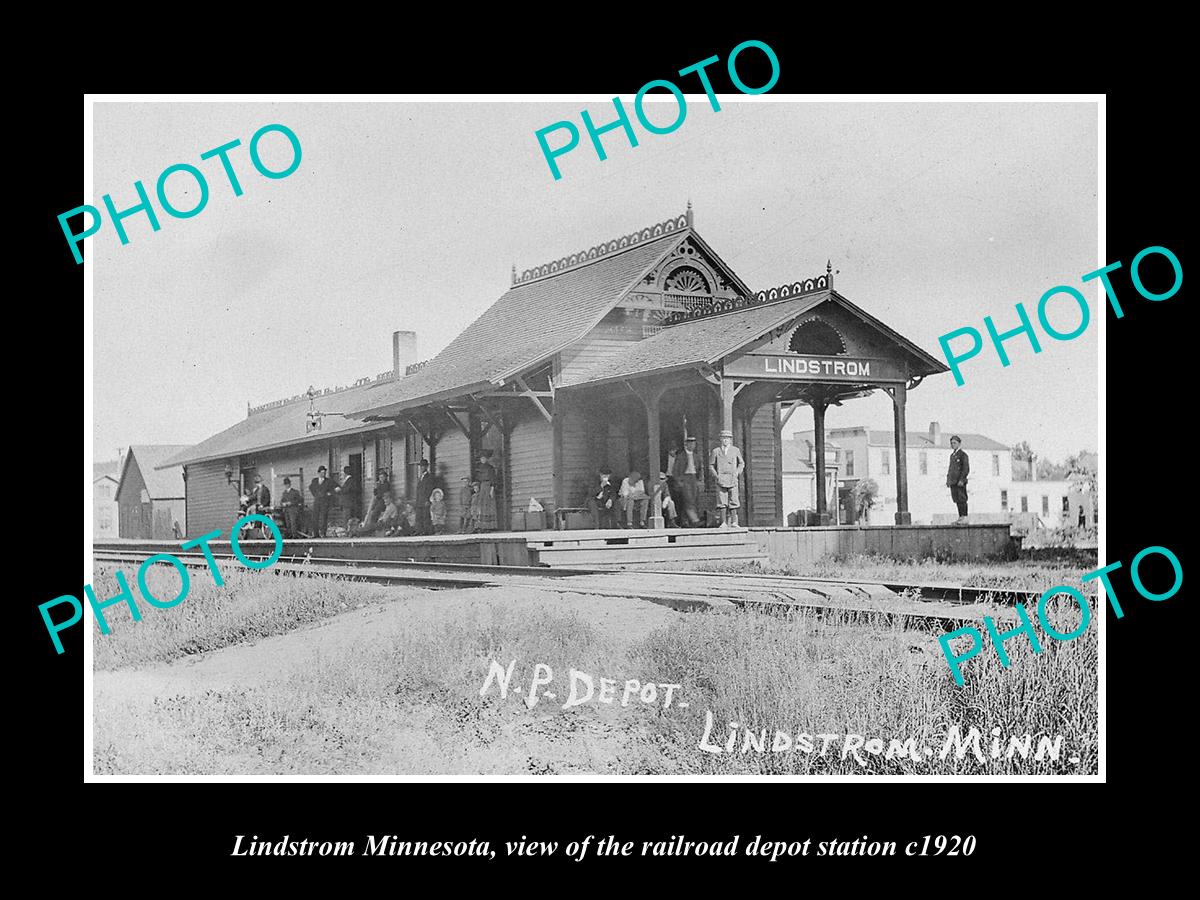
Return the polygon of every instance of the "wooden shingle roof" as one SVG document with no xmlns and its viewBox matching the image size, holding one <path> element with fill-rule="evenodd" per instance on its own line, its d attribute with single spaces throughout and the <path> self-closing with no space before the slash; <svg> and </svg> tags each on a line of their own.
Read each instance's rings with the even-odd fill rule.
<svg viewBox="0 0 1200 900">
<path fill-rule="evenodd" d="M 361 416 L 384 415 L 425 403 L 466 393 L 483 385 L 497 384 L 545 361 L 586 334 L 655 265 L 691 232 L 682 223 L 674 230 L 618 248 L 597 257 L 514 285 L 436 357 L 406 379 L 376 385 L 366 392 L 355 412 Z"/>
<path fill-rule="evenodd" d="M 165 463 L 173 465 L 217 459 L 315 440 L 383 428 L 393 424 L 386 417 L 401 410 L 456 397 L 500 383 L 549 359 L 557 352 L 585 335 L 648 271 L 693 232 L 683 215 L 524 272 L 508 291 L 435 357 L 404 378 L 387 378 L 316 397 L 316 409 L 349 415 L 325 417 L 320 431 L 306 434 L 307 398 L 253 412 L 246 419 L 184 451 Z"/>
</svg>

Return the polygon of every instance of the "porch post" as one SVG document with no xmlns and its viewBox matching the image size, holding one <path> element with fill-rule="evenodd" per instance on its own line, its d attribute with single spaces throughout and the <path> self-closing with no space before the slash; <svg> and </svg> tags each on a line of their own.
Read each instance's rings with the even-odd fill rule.
<svg viewBox="0 0 1200 900">
<path fill-rule="evenodd" d="M 906 399 L 906 384 L 900 383 L 891 391 L 894 407 L 894 420 L 896 463 L 897 510 L 895 514 L 895 522 L 899 525 L 910 525 L 912 521 L 908 506 L 907 477 L 907 450 L 905 409 Z"/>
<path fill-rule="evenodd" d="M 652 496 L 647 522 L 648 529 L 661 530 L 665 528 L 665 521 L 662 514 L 662 495 L 653 489 L 658 483 L 661 462 L 659 405 L 662 391 L 652 390 L 643 396 L 647 417 L 648 457 L 648 469 L 645 483 Z"/>
<path fill-rule="evenodd" d="M 824 421 L 827 404 L 826 397 L 822 396 L 810 404 L 813 410 L 814 430 L 814 437 L 816 460 L 816 497 L 818 524 L 825 525 L 830 521 L 827 509 L 826 484 L 826 458 Z"/>
<path fill-rule="evenodd" d="M 720 384 L 721 422 L 721 430 L 727 430 L 732 433 L 734 428 L 733 417 L 733 406 L 735 394 L 733 379 L 727 375 L 722 377 Z"/>
</svg>

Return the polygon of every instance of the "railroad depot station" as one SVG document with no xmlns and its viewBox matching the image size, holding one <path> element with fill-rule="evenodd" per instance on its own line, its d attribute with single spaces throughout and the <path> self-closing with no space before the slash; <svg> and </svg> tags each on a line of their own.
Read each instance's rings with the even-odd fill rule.
<svg viewBox="0 0 1200 900">
<path fill-rule="evenodd" d="M 742 281 L 695 229 L 690 202 L 686 214 L 513 275 L 508 290 L 440 353 L 426 362 L 415 362 L 415 334 L 393 333 L 393 369 L 344 388 L 303 394 L 248 410 L 246 419 L 164 462 L 185 467 L 187 536 L 228 529 L 238 515 L 239 495 L 257 473 L 276 498 L 287 476 L 311 505 L 307 486 L 322 464 L 335 474 L 350 466 L 362 488 L 361 509 L 368 507 L 377 472 L 387 470 L 394 489 L 412 497 L 420 459 L 427 458 L 445 495 L 447 533 L 457 532 L 475 463 L 484 449 L 493 452 L 498 533 L 592 527 L 580 513 L 604 466 L 618 479 L 635 469 L 651 480 L 667 468 L 668 453 L 693 436 L 704 467 L 722 429 L 731 430 L 747 464 L 740 485 L 740 525 L 774 529 L 783 527 L 781 426 L 800 403 L 813 410 L 818 520 L 827 523 L 832 501 L 825 494 L 824 420 L 826 408 L 882 390 L 894 401 L 896 526 L 908 525 L 905 410 L 907 394 L 927 377 L 947 372 L 946 366 L 835 290 L 831 265 L 778 287 L 757 291 Z M 713 510 L 717 488 L 709 472 L 701 481 L 699 508 Z M 649 512 L 647 532 L 663 528 L 657 507 Z M 545 513 L 529 514 L 531 497 Z"/>
</svg>

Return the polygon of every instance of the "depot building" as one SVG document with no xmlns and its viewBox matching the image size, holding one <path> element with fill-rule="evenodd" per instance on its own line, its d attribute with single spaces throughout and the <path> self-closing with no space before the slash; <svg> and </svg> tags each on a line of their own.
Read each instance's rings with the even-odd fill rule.
<svg viewBox="0 0 1200 900">
<path fill-rule="evenodd" d="M 799 403 L 813 408 L 818 515 L 828 522 L 824 443 L 826 407 L 881 390 L 893 399 L 896 442 L 896 523 L 908 524 L 905 405 L 908 391 L 947 367 L 834 289 L 832 267 L 768 289 L 753 289 L 739 277 L 696 230 L 690 204 L 685 214 L 513 275 L 511 285 L 494 304 L 432 360 L 414 362 L 415 336 L 406 331 L 393 334 L 393 369 L 343 388 L 310 392 L 248 410 L 247 418 L 163 463 L 185 466 L 187 536 L 225 528 L 237 517 L 238 495 L 257 473 L 278 501 L 284 476 L 312 503 L 306 487 L 320 464 L 337 473 L 349 465 L 362 483 L 361 508 L 367 509 L 376 473 L 387 470 L 394 489 L 413 495 L 419 459 L 428 457 L 446 495 L 448 533 L 456 531 L 479 451 L 492 450 L 500 530 L 548 527 L 553 510 L 584 506 L 601 467 L 610 467 L 618 480 L 632 469 L 651 477 L 666 469 L 668 452 L 693 435 L 703 460 L 723 429 L 731 429 L 747 463 L 741 485 L 741 524 L 775 526 L 783 524 L 781 418 Z M 715 507 L 715 483 L 706 476 L 700 498 L 702 510 Z M 528 515 L 531 498 L 545 508 L 546 518 Z"/>
</svg>

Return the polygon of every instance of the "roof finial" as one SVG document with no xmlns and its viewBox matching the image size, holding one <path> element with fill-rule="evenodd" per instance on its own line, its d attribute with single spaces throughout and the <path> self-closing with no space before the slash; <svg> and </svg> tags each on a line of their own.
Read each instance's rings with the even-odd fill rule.
<svg viewBox="0 0 1200 900">
<path fill-rule="evenodd" d="M 517 271 L 515 261 L 512 265 L 512 283 L 514 286 L 517 282 Z"/>
<path fill-rule="evenodd" d="M 690 197 L 688 198 L 686 212 L 686 223 L 689 228 L 693 226 L 693 206 Z"/>
<path fill-rule="evenodd" d="M 832 270 L 831 259 L 827 259 L 827 287 L 832 289 Z"/>
</svg>

